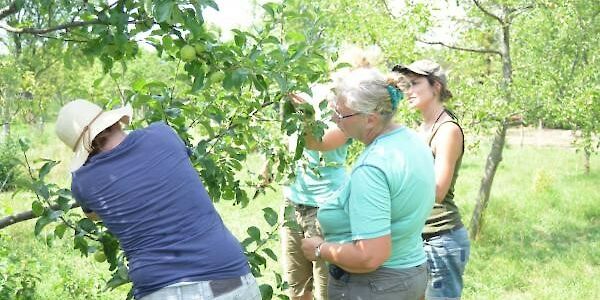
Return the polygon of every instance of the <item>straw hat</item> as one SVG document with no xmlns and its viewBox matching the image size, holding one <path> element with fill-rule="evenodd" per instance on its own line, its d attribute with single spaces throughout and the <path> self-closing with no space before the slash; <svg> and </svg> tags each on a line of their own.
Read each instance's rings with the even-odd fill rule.
<svg viewBox="0 0 600 300">
<path fill-rule="evenodd" d="M 101 132 L 119 121 L 128 125 L 132 116 L 132 108 L 129 104 L 123 107 L 109 111 L 104 111 L 100 106 L 85 100 L 78 99 L 64 105 L 59 112 L 55 127 L 55 131 L 61 141 L 73 150 L 74 154 L 71 164 L 71 173 L 80 168 L 86 161 L 89 155 L 88 151 L 91 147 L 91 143 L 96 136 Z"/>
</svg>

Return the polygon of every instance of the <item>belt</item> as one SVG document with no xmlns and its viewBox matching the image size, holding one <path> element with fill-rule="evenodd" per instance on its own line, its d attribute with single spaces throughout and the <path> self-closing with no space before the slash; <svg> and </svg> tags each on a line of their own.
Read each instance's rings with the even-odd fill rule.
<svg viewBox="0 0 600 300">
<path fill-rule="evenodd" d="M 213 280 L 209 281 L 209 286 L 212 292 L 214 298 L 224 294 L 228 293 L 242 286 L 243 284 L 241 277 L 227 279 Z"/>
<path fill-rule="evenodd" d="M 317 209 L 319 208 L 315 206 L 311 206 L 302 204 L 298 204 L 293 202 L 289 200 L 288 200 L 294 207 L 297 210 L 304 210 Z"/>
<path fill-rule="evenodd" d="M 451 229 L 442 230 L 437 232 L 431 233 L 422 233 L 422 239 L 425 241 L 427 241 L 435 237 L 442 236 L 440 235 L 448 234 L 463 228 L 465 226 L 461 223 L 460 223 Z"/>
<path fill-rule="evenodd" d="M 334 279 L 339 280 L 345 275 L 349 274 L 348 272 L 337 266 L 333 264 L 329 264 L 328 269 L 329 273 Z"/>
</svg>

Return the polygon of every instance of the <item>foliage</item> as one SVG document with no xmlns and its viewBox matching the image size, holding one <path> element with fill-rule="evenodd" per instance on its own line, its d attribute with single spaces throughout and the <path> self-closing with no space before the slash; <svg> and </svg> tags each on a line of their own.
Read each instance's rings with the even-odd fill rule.
<svg viewBox="0 0 600 300">
<path fill-rule="evenodd" d="M 18 143 L 14 139 L 8 138 L 0 141 L 0 192 L 14 189 L 18 187 L 22 171 L 21 166 L 21 162 L 19 158 L 20 155 Z"/>
<path fill-rule="evenodd" d="M 518 40 L 518 47 L 514 48 L 515 59 L 522 63 L 523 67 L 515 72 L 515 89 L 522 102 L 523 109 L 526 113 L 526 117 L 531 123 L 541 119 L 546 127 L 579 130 L 582 137 L 578 144 L 581 149 L 592 152 L 598 149 L 598 144 L 593 142 L 593 138 L 600 130 L 600 97 L 599 88 L 600 76 L 597 70 L 597 63 L 600 58 L 598 35 L 600 31 L 600 20 L 598 13 L 600 6 L 597 2 L 581 1 L 541 1 L 534 10 L 528 11 L 525 18 L 520 18 L 515 27 L 514 34 Z"/>
<path fill-rule="evenodd" d="M 0 235 L 0 298 L 4 299 L 27 300 L 37 299 L 36 292 L 36 287 L 42 279 L 41 275 L 30 269 L 30 261 L 26 259 L 24 260 L 20 258 L 17 253 L 9 252 L 10 248 L 6 246 L 10 243 L 10 237 Z"/>
</svg>

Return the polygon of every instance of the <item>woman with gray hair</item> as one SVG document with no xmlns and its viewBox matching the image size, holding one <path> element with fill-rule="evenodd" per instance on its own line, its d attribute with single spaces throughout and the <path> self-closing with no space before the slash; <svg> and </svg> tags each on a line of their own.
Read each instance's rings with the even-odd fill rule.
<svg viewBox="0 0 600 300">
<path fill-rule="evenodd" d="M 339 78 L 335 90 L 336 98 L 333 119 L 337 125 L 346 135 L 367 145 L 354 165 L 350 177 L 336 198 L 319 208 L 318 217 L 326 240 L 316 237 L 303 240 L 303 252 L 308 259 L 328 261 L 329 265 L 328 299 L 416 299 L 424 295 L 427 278 L 426 256 L 422 245 L 421 234 L 426 218 L 430 214 L 434 199 L 435 181 L 433 170 L 433 160 L 425 144 L 414 131 L 393 121 L 402 94 L 396 87 L 397 82 L 389 79 L 376 69 L 369 66 L 353 70 Z"/>
</svg>

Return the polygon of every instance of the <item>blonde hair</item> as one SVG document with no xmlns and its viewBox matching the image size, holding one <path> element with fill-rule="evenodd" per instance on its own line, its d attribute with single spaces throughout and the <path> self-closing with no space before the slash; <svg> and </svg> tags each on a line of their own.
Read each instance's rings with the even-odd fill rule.
<svg viewBox="0 0 600 300">
<path fill-rule="evenodd" d="M 340 54 L 340 58 L 352 65 L 350 68 L 336 73 L 334 77 L 334 89 L 336 96 L 336 101 L 342 101 L 351 109 L 363 113 L 378 113 L 383 116 L 386 122 L 391 120 L 397 108 L 392 106 L 392 99 L 387 86 L 397 88 L 398 84 L 404 77 L 398 74 L 385 75 L 375 67 L 375 63 L 380 60 L 381 52 L 378 47 L 370 47 L 363 50 L 355 46 Z"/>
</svg>

